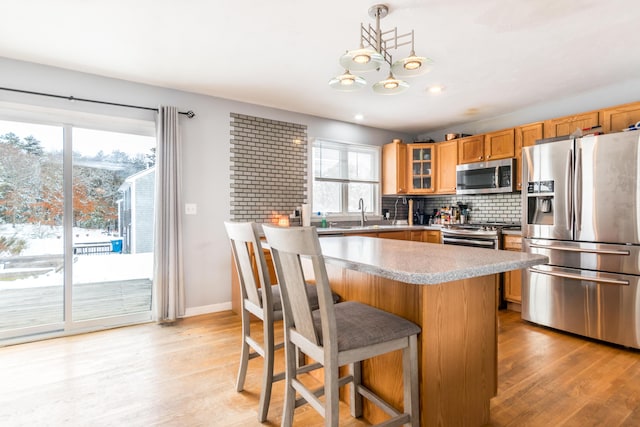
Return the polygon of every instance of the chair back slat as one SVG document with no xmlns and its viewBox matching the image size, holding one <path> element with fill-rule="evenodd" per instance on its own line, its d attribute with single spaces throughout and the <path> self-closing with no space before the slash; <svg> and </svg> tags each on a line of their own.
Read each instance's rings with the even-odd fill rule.
<svg viewBox="0 0 640 427">
<path fill-rule="evenodd" d="M 280 268 L 283 277 L 279 276 L 279 280 L 282 297 L 288 301 L 288 308 L 292 316 L 296 330 L 309 340 L 315 344 L 319 343 L 318 335 L 314 327 L 311 308 L 309 302 L 305 277 L 303 269 L 298 255 L 284 252 L 278 252 Z"/>
<path fill-rule="evenodd" d="M 242 296 L 258 306 L 263 308 L 263 302 L 261 288 L 265 289 L 270 293 L 270 281 L 265 258 L 260 244 L 259 237 L 260 225 L 252 223 L 241 223 L 225 222 L 225 227 L 230 240 L 234 259 L 238 273 Z"/>
<path fill-rule="evenodd" d="M 329 337 L 331 329 L 330 324 L 333 321 L 335 331 L 335 321 L 333 315 L 333 301 L 319 242 L 315 227 L 284 228 L 265 225 L 263 229 L 271 250 L 278 277 L 284 308 L 285 322 L 293 327 L 308 340 L 317 345 L 321 344 L 320 336 L 326 332 Z M 307 294 L 306 285 L 310 278 L 305 276 L 305 271 L 302 265 L 301 256 L 310 259 L 313 267 L 313 278 L 316 283 L 319 307 L 322 321 L 322 331 L 317 331 L 313 323 L 312 312 Z"/>
</svg>

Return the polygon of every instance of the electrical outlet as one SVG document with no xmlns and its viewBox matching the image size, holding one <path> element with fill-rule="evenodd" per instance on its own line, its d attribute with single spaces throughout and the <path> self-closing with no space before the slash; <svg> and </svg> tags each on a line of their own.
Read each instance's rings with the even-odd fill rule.
<svg viewBox="0 0 640 427">
<path fill-rule="evenodd" d="M 196 215 L 197 213 L 197 205 L 193 203 L 186 203 L 185 206 L 185 214 L 188 215 Z"/>
</svg>

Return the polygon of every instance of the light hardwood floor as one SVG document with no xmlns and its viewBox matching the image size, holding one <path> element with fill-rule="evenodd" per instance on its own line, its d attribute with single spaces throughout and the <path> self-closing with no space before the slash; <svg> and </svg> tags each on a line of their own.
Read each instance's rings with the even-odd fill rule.
<svg viewBox="0 0 640 427">
<path fill-rule="evenodd" d="M 0 426 L 105 426 L 258 426 L 256 415 L 261 373 L 261 361 L 251 361 L 244 393 L 236 393 L 234 386 L 240 347 L 240 317 L 229 312 L 187 318 L 172 326 L 148 324 L 0 348 Z M 607 345 L 531 325 L 521 321 L 517 312 L 501 311 L 499 338 L 499 391 L 491 406 L 491 426 L 640 426 L 640 352 Z M 284 383 L 276 383 L 267 425 L 279 425 Z M 296 426 L 320 426 L 322 419 L 309 406 L 296 410 Z M 368 424 L 349 416 L 347 406 L 341 406 L 341 426 L 363 426 Z M 278 351 L 277 366 L 282 369 L 282 351 Z"/>
</svg>

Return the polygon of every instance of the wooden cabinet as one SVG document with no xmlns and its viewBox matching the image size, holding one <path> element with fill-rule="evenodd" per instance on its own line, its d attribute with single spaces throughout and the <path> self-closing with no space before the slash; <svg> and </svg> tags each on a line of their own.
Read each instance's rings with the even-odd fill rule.
<svg viewBox="0 0 640 427">
<path fill-rule="evenodd" d="M 423 232 L 421 231 L 410 231 L 410 240 L 413 241 L 417 241 L 422 242 L 423 240 Z"/>
<path fill-rule="evenodd" d="M 409 163 L 408 192 L 411 194 L 431 194 L 435 191 L 433 170 L 435 158 L 435 144 L 431 143 L 417 143 L 415 144 L 407 144 Z"/>
<path fill-rule="evenodd" d="M 440 243 L 440 231 L 436 230 L 422 230 L 420 231 L 410 231 L 410 240 L 415 241 L 425 242 L 432 243 Z M 384 236 L 379 236 L 382 237 Z"/>
<path fill-rule="evenodd" d="M 485 134 L 484 139 L 484 156 L 486 161 L 510 158 L 515 157 L 514 136 L 514 129 L 512 128 Z"/>
<path fill-rule="evenodd" d="M 461 138 L 456 140 L 458 145 L 458 164 L 477 162 L 484 161 L 484 135 L 477 135 L 469 137 Z"/>
<path fill-rule="evenodd" d="M 382 195 L 406 194 L 408 189 L 407 182 L 408 175 L 407 172 L 407 145 L 398 140 L 392 142 L 383 146 L 382 157 Z"/>
<path fill-rule="evenodd" d="M 547 138 L 561 136 L 567 136 L 572 134 L 578 129 L 590 128 L 599 125 L 599 116 L 598 111 L 593 111 L 585 113 L 553 119 L 544 121 L 544 137 Z"/>
<path fill-rule="evenodd" d="M 410 235 L 411 231 L 407 230 L 403 230 L 401 231 L 391 231 L 379 232 L 377 235 L 378 238 L 394 239 L 399 240 L 410 240 Z"/>
<path fill-rule="evenodd" d="M 522 270 L 516 270 L 503 273 L 504 293 L 504 299 L 509 302 L 520 304 L 521 302 L 521 278 Z M 522 252 L 522 237 L 517 235 L 503 235 L 503 249 L 512 251 Z"/>
<path fill-rule="evenodd" d="M 458 164 L 471 163 L 515 157 L 514 138 L 514 130 L 512 128 L 481 135 L 477 135 L 470 137 L 462 138 L 458 140 Z"/>
<path fill-rule="evenodd" d="M 423 242 L 434 243 L 441 243 L 441 232 L 437 230 L 424 230 L 423 233 Z"/>
<path fill-rule="evenodd" d="M 640 119 L 640 102 L 636 102 L 606 109 L 600 111 L 602 129 L 604 133 L 619 132 L 633 124 L 637 123 Z"/>
<path fill-rule="evenodd" d="M 520 191 L 522 188 L 522 148 L 528 146 L 534 145 L 536 140 L 543 138 L 543 123 L 540 122 L 530 124 L 517 127 L 514 129 L 515 137 L 515 147 L 516 169 L 516 190 Z"/>
<path fill-rule="evenodd" d="M 456 169 L 458 157 L 458 144 L 456 140 L 449 141 L 436 143 L 436 157 L 437 161 L 435 165 L 436 173 L 435 192 L 438 194 L 455 194 L 456 190 Z"/>
</svg>

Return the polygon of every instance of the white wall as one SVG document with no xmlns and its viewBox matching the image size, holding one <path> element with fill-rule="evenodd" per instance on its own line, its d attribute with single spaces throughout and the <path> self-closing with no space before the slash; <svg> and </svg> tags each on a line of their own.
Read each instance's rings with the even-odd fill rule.
<svg viewBox="0 0 640 427">
<path fill-rule="evenodd" d="M 184 163 L 183 202 L 197 204 L 197 215 L 184 217 L 184 241 L 187 315 L 230 308 L 231 256 L 222 221 L 229 219 L 229 164 L 230 112 L 307 125 L 309 139 L 320 138 L 376 145 L 381 145 L 396 138 L 412 141 L 412 136 L 280 110 L 200 95 L 23 62 L 0 58 L 3 87 L 142 106 L 175 105 L 182 111 L 193 110 L 197 116 L 192 119 L 181 117 Z M 0 90 L 0 101 L 22 103 L 31 105 L 141 119 L 152 119 L 155 115 L 151 112 L 14 93 Z"/>
</svg>

